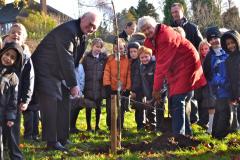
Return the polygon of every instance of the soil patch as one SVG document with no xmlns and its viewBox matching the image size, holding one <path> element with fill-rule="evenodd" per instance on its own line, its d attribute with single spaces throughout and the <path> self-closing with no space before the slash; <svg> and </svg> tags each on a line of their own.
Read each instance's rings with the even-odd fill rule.
<svg viewBox="0 0 240 160">
<path fill-rule="evenodd" d="M 232 139 L 227 143 L 228 147 L 236 147 L 240 146 L 240 139 L 232 138 L 234 139 Z"/>
<path fill-rule="evenodd" d="M 160 126 L 159 131 L 161 131 L 163 133 L 167 133 L 172 131 L 172 119 L 169 117 L 165 118 L 164 117 L 163 121 Z"/>
<path fill-rule="evenodd" d="M 189 136 L 179 135 L 175 135 L 171 133 L 165 133 L 160 136 L 157 137 L 150 142 L 144 141 L 140 143 L 136 144 L 129 144 L 125 145 L 125 147 L 134 152 L 137 151 L 144 151 L 148 152 L 149 151 L 158 151 L 175 150 L 180 148 L 184 149 L 187 148 L 194 149 L 202 142 L 196 139 Z"/>
<path fill-rule="evenodd" d="M 193 138 L 189 136 L 179 135 L 175 135 L 171 133 L 163 133 L 162 135 L 157 137 L 151 141 L 145 141 L 138 143 L 132 143 L 122 144 L 123 149 L 118 152 L 124 152 L 125 150 L 129 150 L 132 152 L 157 152 L 169 151 L 171 150 L 172 151 L 180 148 L 185 149 L 193 149 L 193 150 L 202 142 Z M 109 145 L 101 147 L 92 150 L 92 152 L 97 153 L 109 153 L 110 147 Z"/>
</svg>

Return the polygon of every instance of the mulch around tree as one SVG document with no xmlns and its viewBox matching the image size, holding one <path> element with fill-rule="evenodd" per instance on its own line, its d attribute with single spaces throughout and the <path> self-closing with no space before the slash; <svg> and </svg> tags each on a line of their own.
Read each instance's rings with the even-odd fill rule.
<svg viewBox="0 0 240 160">
<path fill-rule="evenodd" d="M 164 126 L 160 128 L 160 130 L 162 134 L 161 135 L 154 138 L 150 141 L 144 141 L 137 143 L 126 143 L 122 142 L 122 148 L 124 148 L 119 151 L 119 153 L 124 152 L 129 149 L 132 152 L 156 152 L 171 151 L 179 149 L 179 148 L 184 149 L 193 149 L 197 147 L 202 142 L 190 136 L 179 135 L 175 135 L 171 133 L 171 120 L 170 118 L 168 119 L 164 119 L 163 125 L 161 126 Z M 89 152 L 98 153 L 109 153 L 110 149 L 110 145 L 106 145 L 108 146 L 103 146 L 92 150 Z"/>
<path fill-rule="evenodd" d="M 123 152 L 127 150 L 129 150 L 132 152 L 154 152 L 173 151 L 179 149 L 179 148 L 184 149 L 193 149 L 197 147 L 202 142 L 194 138 L 189 136 L 179 135 L 175 135 L 171 133 L 164 133 L 160 136 L 158 136 L 151 141 L 145 141 L 138 143 L 122 143 L 122 147 L 123 149 L 118 152 Z M 98 153 L 109 153 L 110 149 L 110 146 L 101 146 L 103 147 L 96 148 L 89 152 Z"/>
<path fill-rule="evenodd" d="M 146 141 L 136 144 L 128 144 L 124 145 L 123 143 L 124 148 L 126 148 L 133 152 L 139 151 L 144 152 L 154 151 L 155 152 L 168 151 L 172 150 L 171 151 L 181 148 L 182 149 L 190 149 L 194 148 L 197 146 L 202 142 L 196 139 L 189 136 L 179 135 L 175 135 L 171 133 L 163 133 L 162 135 L 155 138 L 151 141 L 150 142 Z"/>
</svg>

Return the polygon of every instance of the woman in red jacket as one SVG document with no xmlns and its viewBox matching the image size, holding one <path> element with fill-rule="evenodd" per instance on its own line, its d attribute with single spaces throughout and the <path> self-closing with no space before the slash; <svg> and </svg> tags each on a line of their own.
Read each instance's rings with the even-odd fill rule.
<svg viewBox="0 0 240 160">
<path fill-rule="evenodd" d="M 156 68 L 154 78 L 154 84 L 153 95 L 156 99 L 160 97 L 160 90 L 162 87 L 164 79 L 166 78 L 169 86 L 169 97 L 170 109 L 172 117 L 172 125 L 173 133 L 178 134 L 186 134 L 191 135 L 192 133 L 188 118 L 185 115 L 185 106 L 190 99 L 192 95 L 192 91 L 201 87 L 206 84 L 206 80 L 204 76 L 199 55 L 196 50 L 194 46 L 188 40 L 184 38 L 179 34 L 175 32 L 172 28 L 163 24 L 157 24 L 153 18 L 148 16 L 144 16 L 138 20 L 138 28 L 144 33 L 147 38 L 144 43 L 145 46 L 152 49 L 154 54 L 156 58 Z"/>
</svg>

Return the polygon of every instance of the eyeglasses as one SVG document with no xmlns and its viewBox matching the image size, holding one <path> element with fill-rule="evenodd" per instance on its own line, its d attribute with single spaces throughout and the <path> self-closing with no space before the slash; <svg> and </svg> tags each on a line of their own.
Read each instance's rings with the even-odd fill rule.
<svg viewBox="0 0 240 160">
<path fill-rule="evenodd" d="M 97 26 L 97 25 L 93 23 L 89 20 L 89 22 L 88 27 L 94 29 L 92 30 L 96 30 Z"/>
</svg>

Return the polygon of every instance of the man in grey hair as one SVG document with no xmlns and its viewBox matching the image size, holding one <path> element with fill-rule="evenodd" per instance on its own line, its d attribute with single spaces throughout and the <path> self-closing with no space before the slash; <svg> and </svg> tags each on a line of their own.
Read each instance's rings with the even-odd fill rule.
<svg viewBox="0 0 240 160">
<path fill-rule="evenodd" d="M 204 76 L 203 71 L 201 64 L 199 55 L 192 43 L 173 30 L 172 28 L 163 24 L 157 24 L 155 20 L 149 16 L 143 16 L 138 21 L 138 29 L 145 34 L 146 38 L 144 45 L 149 48 L 151 48 L 156 58 L 156 67 L 154 75 L 153 97 L 158 100 L 162 99 L 161 98 L 161 89 L 162 89 L 164 80 L 166 79 L 169 86 L 169 96 L 170 110 L 172 118 L 172 128 L 174 134 L 192 135 L 192 131 L 190 125 L 188 117 L 186 115 L 186 105 L 190 100 L 192 96 L 192 91 L 201 87 L 206 84 L 206 80 Z"/>
</svg>

